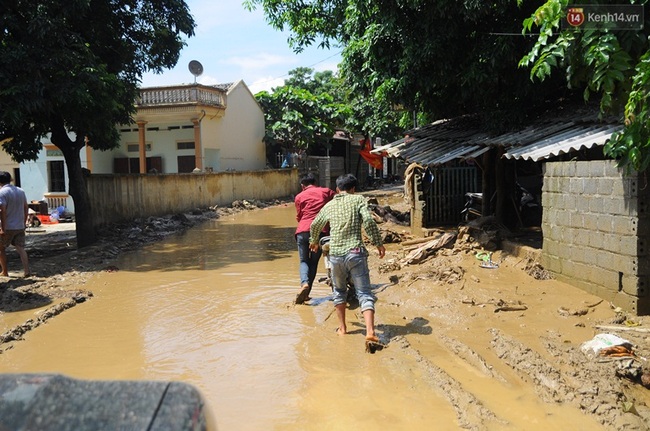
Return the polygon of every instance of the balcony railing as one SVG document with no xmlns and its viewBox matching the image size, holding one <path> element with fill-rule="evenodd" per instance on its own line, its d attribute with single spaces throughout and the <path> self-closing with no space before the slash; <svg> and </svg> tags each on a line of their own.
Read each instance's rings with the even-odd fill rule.
<svg viewBox="0 0 650 431">
<path fill-rule="evenodd" d="M 226 108 L 226 98 L 225 91 L 218 88 L 199 85 L 190 85 L 188 86 L 162 87 L 154 87 L 141 89 L 139 98 L 136 102 L 136 107 L 150 107 L 166 105 L 194 104 Z"/>
</svg>

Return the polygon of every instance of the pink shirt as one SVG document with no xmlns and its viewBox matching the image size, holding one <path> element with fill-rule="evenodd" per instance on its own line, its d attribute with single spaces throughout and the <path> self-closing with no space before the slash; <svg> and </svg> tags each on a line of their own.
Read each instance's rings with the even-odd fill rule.
<svg viewBox="0 0 650 431">
<path fill-rule="evenodd" d="M 322 207 L 328 202 L 333 199 L 335 192 L 328 188 L 311 185 L 295 196 L 295 203 L 297 214 L 296 218 L 298 222 L 297 228 L 295 233 L 309 232 L 311 224 L 313 220 L 319 212 Z"/>
</svg>

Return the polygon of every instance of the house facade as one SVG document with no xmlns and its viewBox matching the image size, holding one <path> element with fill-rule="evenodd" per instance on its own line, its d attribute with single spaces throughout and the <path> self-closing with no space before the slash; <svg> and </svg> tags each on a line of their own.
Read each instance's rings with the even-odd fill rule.
<svg viewBox="0 0 650 431">
<path fill-rule="evenodd" d="M 251 171 L 264 169 L 266 165 L 263 112 L 245 83 L 241 80 L 235 83 L 213 86 L 196 84 L 162 87 L 142 88 L 136 104 L 137 111 L 133 118 L 134 124 L 118 126 L 121 137 L 119 147 L 109 151 L 98 151 L 86 146 L 81 153 L 82 166 L 94 174 L 169 174 L 199 172 Z M 67 211 L 74 212 L 74 204 L 66 192 L 68 188 L 68 177 L 63 155 L 51 142 L 45 140 L 37 161 L 20 164 L 21 184 L 29 200 L 46 200 L 51 207 L 65 206 Z"/>
<path fill-rule="evenodd" d="M 13 160 L 11 158 L 5 151 L 0 151 L 0 171 L 4 171 L 9 172 L 14 180 L 16 186 L 20 187 L 22 185 L 21 180 L 20 173 L 19 164 Z"/>
</svg>

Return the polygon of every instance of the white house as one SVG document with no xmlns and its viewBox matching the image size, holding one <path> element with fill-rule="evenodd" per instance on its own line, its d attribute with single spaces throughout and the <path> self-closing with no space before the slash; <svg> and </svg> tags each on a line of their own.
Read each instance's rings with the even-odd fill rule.
<svg viewBox="0 0 650 431">
<path fill-rule="evenodd" d="M 4 171 L 9 172 L 14 180 L 16 186 L 21 187 L 21 180 L 20 173 L 19 164 L 11 159 L 8 153 L 0 150 L 0 171 Z M 3 141 L 0 145 L 4 145 Z"/>
<path fill-rule="evenodd" d="M 262 170 L 266 165 L 265 145 L 263 141 L 265 128 L 263 112 L 246 84 L 241 80 L 235 83 L 212 86 L 194 84 L 164 87 L 142 88 L 136 104 L 137 111 L 133 118 L 134 124 L 120 126 L 121 142 L 119 147 L 110 151 L 97 151 L 85 146 L 81 155 L 82 165 L 92 173 L 103 174 L 190 173 L 198 170 L 210 172 Z M 50 208 L 64 205 L 68 211 L 74 212 L 72 199 L 66 194 L 68 177 L 62 153 L 47 139 L 37 161 L 20 164 L 21 187 L 26 191 L 28 200 L 47 200 Z"/>
</svg>

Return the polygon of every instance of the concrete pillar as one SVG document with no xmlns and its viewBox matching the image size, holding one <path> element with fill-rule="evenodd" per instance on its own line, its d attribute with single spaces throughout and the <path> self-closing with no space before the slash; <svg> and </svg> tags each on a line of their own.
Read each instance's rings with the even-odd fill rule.
<svg viewBox="0 0 650 431">
<path fill-rule="evenodd" d="M 143 174 L 146 173 L 146 146 L 145 125 L 148 123 L 145 121 L 137 121 L 139 136 L 139 173 Z"/>
<path fill-rule="evenodd" d="M 194 119 L 192 120 L 194 127 L 194 132 L 195 154 L 195 168 L 203 171 L 203 162 L 201 136 L 201 124 L 199 119 Z"/>
<path fill-rule="evenodd" d="M 93 168 L 92 152 L 92 148 L 88 145 L 88 138 L 85 139 L 86 143 L 85 149 L 86 153 L 87 169 L 92 172 Z"/>
</svg>

